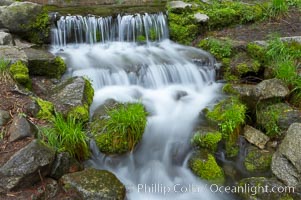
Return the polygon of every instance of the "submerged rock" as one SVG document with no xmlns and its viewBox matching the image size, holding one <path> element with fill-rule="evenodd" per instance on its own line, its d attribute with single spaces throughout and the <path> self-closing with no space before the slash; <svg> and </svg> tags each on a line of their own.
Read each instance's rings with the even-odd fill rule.
<svg viewBox="0 0 301 200">
<path fill-rule="evenodd" d="M 82 199 L 89 200 L 112 200 L 110 199 L 119 200 L 124 200 L 126 191 L 124 185 L 117 179 L 115 175 L 108 171 L 104 170 L 98 170 L 90 168 L 82 171 L 64 175 L 60 180 L 61 183 L 66 191 L 69 192 L 75 191 L 80 195 Z"/>
<path fill-rule="evenodd" d="M 264 149 L 265 145 L 269 140 L 269 137 L 264 134 L 260 131 L 250 126 L 246 125 L 244 128 L 244 133 L 243 133 L 247 141 L 255 145 L 261 149 Z"/>
<path fill-rule="evenodd" d="M 11 125 L 10 126 L 9 131 L 8 131 L 10 135 L 9 137 L 9 141 L 12 142 L 29 137 L 33 137 L 38 131 L 36 127 L 24 117 L 22 116 L 15 116 Z"/>
<path fill-rule="evenodd" d="M 301 123 L 293 123 L 289 128 L 285 137 L 276 152 L 273 156 L 272 161 L 272 171 L 276 177 L 286 184 L 286 185 L 293 186 L 301 185 L 301 129 Z"/>
<path fill-rule="evenodd" d="M 0 192 L 19 188 L 20 187 L 25 187 L 30 186 L 38 181 L 43 177 L 49 174 L 51 169 L 51 166 L 54 160 L 55 156 L 55 151 L 38 140 L 34 140 L 23 148 L 14 154 L 0 169 Z"/>
</svg>

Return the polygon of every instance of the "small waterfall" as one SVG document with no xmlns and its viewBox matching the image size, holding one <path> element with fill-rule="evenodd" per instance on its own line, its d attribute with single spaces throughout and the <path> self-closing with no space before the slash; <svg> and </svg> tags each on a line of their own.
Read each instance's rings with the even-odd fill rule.
<svg viewBox="0 0 301 200">
<path fill-rule="evenodd" d="M 111 41 L 129 42 L 150 41 L 160 41 L 168 38 L 168 33 L 166 17 L 162 12 L 157 14 L 146 14 L 142 15 L 138 14 L 132 15 L 123 15 L 125 16 L 118 15 L 117 18 L 110 17 L 82 16 L 62 16 L 56 23 L 55 28 L 52 29 L 52 40 L 53 44 L 60 47 L 65 46 L 69 43 L 74 43 L 79 44 L 83 43 L 92 44 L 99 42 L 105 43 Z"/>
<path fill-rule="evenodd" d="M 133 153 L 120 156 L 107 156 L 98 151 L 96 146 L 92 145 L 93 157 L 88 161 L 87 165 L 113 172 L 124 184 L 127 188 L 127 199 L 132 200 L 197 200 L 219 200 L 232 199 L 225 195 L 221 195 L 210 191 L 209 185 L 193 175 L 186 164 L 191 154 L 190 140 L 201 110 L 219 98 L 221 84 L 215 83 L 214 58 L 206 52 L 195 48 L 180 45 L 168 40 L 168 32 L 166 16 L 161 13 L 155 14 L 117 16 L 117 18 L 107 17 L 103 18 L 74 16 L 61 17 L 53 31 L 53 41 L 52 52 L 63 57 L 68 65 L 68 76 L 87 76 L 92 82 L 95 92 L 91 112 L 93 113 L 97 107 L 110 98 L 121 102 L 142 102 L 150 114 L 147 120 L 147 125 L 141 142 Z M 148 41 L 153 40 L 153 42 L 137 43 L 138 38 L 142 36 Z M 163 191 L 165 187 L 168 191 Z"/>
</svg>

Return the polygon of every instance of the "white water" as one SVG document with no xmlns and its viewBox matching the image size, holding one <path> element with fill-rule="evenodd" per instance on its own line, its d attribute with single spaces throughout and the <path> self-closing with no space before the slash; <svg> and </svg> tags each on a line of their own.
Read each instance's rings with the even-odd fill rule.
<svg viewBox="0 0 301 200">
<path fill-rule="evenodd" d="M 108 99 L 114 99 L 121 102 L 142 102 L 150 114 L 147 120 L 147 125 L 141 142 L 132 153 L 120 156 L 107 156 L 98 151 L 96 146 L 92 144 L 93 156 L 86 164 L 96 168 L 109 170 L 119 178 L 127 188 L 127 198 L 131 200 L 193 200 L 197 199 L 211 200 L 228 199 L 209 190 L 209 185 L 192 174 L 187 165 L 190 152 L 190 139 L 201 110 L 215 101 L 219 97 L 220 85 L 214 82 L 215 77 L 214 60 L 210 55 L 201 50 L 176 44 L 168 40 L 163 41 L 139 45 L 133 42 L 115 42 L 97 43 L 93 45 L 85 44 L 70 44 L 62 47 L 61 43 L 56 43 L 52 48 L 53 53 L 60 55 L 66 60 L 69 68 L 69 74 L 73 76 L 88 76 L 92 81 L 95 91 L 94 101 L 91 107 L 91 113 Z"/>
</svg>

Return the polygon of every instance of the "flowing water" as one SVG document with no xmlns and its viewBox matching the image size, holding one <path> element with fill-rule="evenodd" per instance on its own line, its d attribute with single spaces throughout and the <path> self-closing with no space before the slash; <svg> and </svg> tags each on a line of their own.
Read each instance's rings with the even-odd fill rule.
<svg viewBox="0 0 301 200">
<path fill-rule="evenodd" d="M 149 15 L 131 15 L 105 18 L 73 16 L 63 17 L 57 22 L 57 26 L 53 30 L 53 53 L 62 56 L 66 61 L 69 69 L 68 74 L 72 76 L 86 76 L 91 79 L 95 90 L 94 100 L 91 109 L 92 114 L 96 108 L 107 100 L 112 99 L 122 102 L 142 102 L 150 114 L 147 120 L 147 125 L 141 142 L 132 153 L 120 156 L 107 156 L 98 151 L 96 145 L 92 143 L 93 156 L 86 164 L 96 168 L 109 170 L 115 174 L 124 184 L 127 188 L 127 198 L 133 200 L 156 199 L 175 199 L 192 200 L 197 199 L 210 200 L 227 199 L 226 195 L 221 195 L 209 190 L 209 185 L 192 174 L 187 165 L 191 153 L 190 140 L 202 109 L 214 103 L 219 97 L 221 84 L 215 83 L 215 72 L 214 68 L 215 60 L 207 53 L 199 49 L 179 45 L 168 40 L 168 32 L 166 18 L 163 13 Z M 144 38 L 143 42 L 138 42 L 138 38 Z"/>
</svg>

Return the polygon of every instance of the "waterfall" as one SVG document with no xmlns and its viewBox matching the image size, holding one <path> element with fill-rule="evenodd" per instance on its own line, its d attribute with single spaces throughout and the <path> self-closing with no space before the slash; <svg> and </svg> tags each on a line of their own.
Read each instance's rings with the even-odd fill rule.
<svg viewBox="0 0 301 200">
<path fill-rule="evenodd" d="M 201 180 L 192 173 L 187 165 L 191 150 L 190 140 L 202 109 L 219 99 L 221 85 L 215 82 L 214 58 L 205 51 L 191 47 L 183 46 L 168 40 L 168 28 L 165 14 L 130 15 L 98 18 L 94 16 L 83 17 L 79 16 L 62 16 L 52 31 L 53 41 L 52 52 L 63 57 L 67 63 L 68 69 L 67 76 L 87 76 L 92 82 L 95 92 L 91 110 L 91 114 L 108 99 L 113 99 L 120 102 L 142 102 L 149 113 L 145 130 L 142 140 L 134 152 L 119 156 L 107 156 L 98 151 L 97 147 L 92 144 L 93 156 L 86 164 L 93 167 L 111 171 L 123 182 L 127 189 L 127 199 L 134 200 L 160 200 L 164 199 L 169 200 L 179 199 L 188 200 L 200 199 L 205 200 L 213 200 L 230 199 L 225 194 L 221 195 L 210 191 L 209 184 Z M 146 38 L 144 43 L 137 42 L 140 37 Z"/>
</svg>

